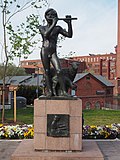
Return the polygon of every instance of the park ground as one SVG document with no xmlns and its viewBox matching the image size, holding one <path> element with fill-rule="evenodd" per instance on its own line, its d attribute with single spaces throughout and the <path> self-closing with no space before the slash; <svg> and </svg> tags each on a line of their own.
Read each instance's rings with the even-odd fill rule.
<svg viewBox="0 0 120 160">
<path fill-rule="evenodd" d="M 120 110 L 83 110 L 84 124 L 85 125 L 109 125 L 115 123 L 120 123 Z M 17 108 L 17 124 L 33 124 L 34 108 L 33 106 L 28 106 L 25 108 Z M 5 110 L 5 123 L 8 124 L 13 123 L 14 114 L 13 113 L 13 109 L 9 109 L 11 110 Z M 1 117 L 0 119 L 0 124 L 1 122 Z"/>
</svg>

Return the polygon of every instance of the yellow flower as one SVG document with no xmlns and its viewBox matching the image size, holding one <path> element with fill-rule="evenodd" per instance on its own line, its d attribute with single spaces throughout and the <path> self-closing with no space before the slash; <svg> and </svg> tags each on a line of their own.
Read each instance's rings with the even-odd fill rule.
<svg viewBox="0 0 120 160">
<path fill-rule="evenodd" d="M 96 126 L 94 125 L 89 126 L 92 128 L 96 128 Z"/>
<path fill-rule="evenodd" d="M 28 135 L 28 133 L 26 132 L 24 132 L 24 137 L 27 137 Z"/>
<path fill-rule="evenodd" d="M 113 126 L 110 125 L 106 125 L 107 128 L 111 128 Z"/>
<path fill-rule="evenodd" d="M 8 136 L 8 134 L 5 134 L 6 139 Z"/>
<path fill-rule="evenodd" d="M 0 127 L 4 126 L 2 125 L 4 124 L 0 124 Z"/>
<path fill-rule="evenodd" d="M 105 132 L 105 138 L 109 138 L 108 137 L 110 134 L 107 132 Z"/>
</svg>

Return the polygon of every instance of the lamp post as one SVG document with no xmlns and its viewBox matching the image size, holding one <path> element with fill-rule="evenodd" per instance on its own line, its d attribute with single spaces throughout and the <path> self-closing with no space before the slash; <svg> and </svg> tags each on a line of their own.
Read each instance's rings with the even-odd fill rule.
<svg viewBox="0 0 120 160">
<path fill-rule="evenodd" d="M 37 69 L 37 86 L 36 93 L 38 99 L 39 96 L 39 67 L 37 66 L 36 65 Z"/>
<path fill-rule="evenodd" d="M 37 68 L 37 72 L 35 70 L 36 75 L 37 74 L 37 78 L 36 82 L 37 82 L 36 95 L 38 99 L 39 95 L 39 67 L 36 63 L 34 66 L 36 70 Z"/>
</svg>

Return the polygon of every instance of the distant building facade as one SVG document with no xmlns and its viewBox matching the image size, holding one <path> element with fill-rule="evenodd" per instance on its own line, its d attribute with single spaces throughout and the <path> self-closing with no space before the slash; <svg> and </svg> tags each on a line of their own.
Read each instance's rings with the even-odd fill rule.
<svg viewBox="0 0 120 160">
<path fill-rule="evenodd" d="M 76 82 L 77 88 L 76 90 L 71 90 L 72 96 L 74 91 L 74 95 L 82 99 L 82 105 L 83 109 L 100 109 L 103 107 L 108 107 L 112 108 L 113 98 L 113 91 L 114 85 L 103 77 L 103 76 L 98 75 L 94 75 L 90 73 L 78 73 L 75 78 L 74 81 L 75 84 Z M 11 104 L 11 101 L 12 93 L 10 89 L 11 87 L 16 86 L 18 87 L 22 85 L 23 86 L 41 86 L 43 85 L 42 80 L 43 82 L 43 75 L 37 75 L 33 76 L 33 75 L 31 76 L 15 76 L 9 79 L 9 77 L 6 77 L 7 86 L 6 91 L 6 97 L 5 95 L 6 100 L 6 104 Z M 2 97 L 0 97 L 0 106 L 2 103 Z M 0 86 L 2 89 L 2 81 L 0 81 Z"/>
<path fill-rule="evenodd" d="M 90 73 L 84 73 L 80 74 L 77 74 L 74 81 L 77 85 L 77 89 L 75 95 L 78 97 L 82 99 L 82 105 L 83 109 L 100 109 L 104 107 L 107 108 L 112 108 L 113 100 L 113 91 L 114 85 L 103 77 L 104 76 L 98 75 L 94 75 Z"/>
<path fill-rule="evenodd" d="M 67 59 L 60 59 L 61 65 L 64 69 L 64 67 L 69 67 L 72 62 L 75 61 L 79 61 L 80 63 L 78 70 L 78 73 L 90 72 L 95 74 L 104 76 L 105 77 L 109 80 L 114 80 L 116 77 L 116 54 L 111 53 L 109 54 L 99 54 L 95 55 L 91 54 L 88 56 L 81 56 L 71 57 Z M 21 61 L 21 67 L 25 68 L 27 72 L 31 73 L 32 71 L 35 72 L 38 67 L 39 69 L 39 71 L 43 72 L 43 68 L 41 60 L 23 60 L 25 61 Z M 35 70 L 32 70 L 33 69 Z"/>
<path fill-rule="evenodd" d="M 115 53 L 112 53 L 108 54 L 96 54 L 98 55 L 93 54 L 89 54 L 89 56 L 82 56 L 72 57 L 71 59 L 76 61 L 80 61 L 81 63 L 80 62 L 79 72 L 81 73 L 86 72 L 90 72 L 94 74 L 101 75 L 105 77 L 109 80 L 111 80 L 115 79 L 116 73 L 116 55 Z"/>
</svg>

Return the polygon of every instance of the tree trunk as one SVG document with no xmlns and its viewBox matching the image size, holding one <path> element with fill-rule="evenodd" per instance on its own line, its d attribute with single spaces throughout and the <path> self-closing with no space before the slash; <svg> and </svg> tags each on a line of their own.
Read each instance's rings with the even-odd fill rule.
<svg viewBox="0 0 120 160">
<path fill-rule="evenodd" d="M 7 42 L 6 38 L 7 40 L 6 33 L 6 2 L 5 5 L 3 9 L 3 13 L 2 11 L 3 15 L 2 14 L 3 18 L 3 35 L 4 49 L 5 57 L 6 59 L 4 65 L 3 81 L 3 85 L 2 98 L 2 123 L 4 123 L 5 115 L 5 88 L 6 84 L 5 80 L 6 76 L 6 73 L 8 62 L 7 47 Z"/>
<path fill-rule="evenodd" d="M 2 125 L 4 123 L 5 117 L 5 79 L 3 77 L 3 83 L 2 96 Z"/>
</svg>

